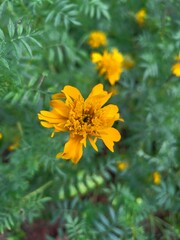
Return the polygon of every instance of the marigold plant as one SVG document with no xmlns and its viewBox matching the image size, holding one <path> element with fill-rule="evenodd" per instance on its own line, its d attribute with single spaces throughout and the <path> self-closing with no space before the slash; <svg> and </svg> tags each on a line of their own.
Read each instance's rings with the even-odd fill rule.
<svg viewBox="0 0 180 240">
<path fill-rule="evenodd" d="M 171 70 L 174 75 L 178 77 L 180 77 L 180 56 L 178 56 L 175 58 L 176 62 L 172 67 Z"/>
<path fill-rule="evenodd" d="M 128 167 L 128 163 L 124 161 L 120 162 L 119 162 L 117 166 L 120 171 L 123 171 L 127 169 Z"/>
<path fill-rule="evenodd" d="M 122 54 L 118 51 L 119 50 L 115 48 L 110 52 L 109 53 L 106 49 L 102 54 L 95 52 L 94 51 L 91 55 L 91 61 L 97 65 L 97 70 L 99 71 L 99 75 L 105 75 L 105 78 L 109 81 L 111 85 L 114 85 L 120 78 L 121 74 L 123 71 L 123 64 L 124 58 Z"/>
<path fill-rule="evenodd" d="M 180 22 L 179 18 L 180 0 L 46 0 L 0 0 L 0 176 L 0 240 L 123 240 L 180 240 L 180 195 L 179 144 L 180 134 L 179 130 L 180 108 Z"/>
<path fill-rule="evenodd" d="M 121 136 L 118 130 L 112 127 L 112 126 L 116 120 L 124 121 L 123 120 L 118 112 L 118 108 L 116 105 L 110 104 L 104 107 L 103 106 L 109 99 L 111 97 L 111 93 L 103 90 L 103 84 L 99 84 L 94 87 L 86 100 L 85 101 L 80 92 L 77 88 L 71 86 L 67 86 L 59 93 L 52 96 L 53 100 L 51 100 L 50 104 L 52 108 L 52 112 L 42 110 L 38 115 L 39 120 L 41 121 L 41 125 L 47 128 L 54 128 L 52 136 L 54 136 L 54 132 L 63 132 L 68 131 L 70 135 L 68 142 L 65 144 L 64 151 L 57 154 L 57 158 L 62 158 L 67 160 L 71 160 L 75 164 L 79 161 L 82 156 L 83 152 L 83 146 L 86 147 L 86 139 L 88 138 L 93 148 L 98 151 L 96 143 L 97 139 L 102 139 L 104 143 L 109 150 L 113 152 L 114 150 L 114 142 L 118 142 L 121 138 Z M 65 102 L 61 101 L 65 98 Z"/>
<path fill-rule="evenodd" d="M 154 184 L 159 185 L 161 182 L 161 176 L 159 172 L 157 171 L 155 171 L 155 173 L 154 171 L 152 175 Z"/>
<path fill-rule="evenodd" d="M 144 24 L 146 15 L 147 15 L 146 12 L 146 10 L 144 9 L 140 9 L 135 15 L 136 22 L 140 25 L 138 26 L 142 26 Z"/>
<path fill-rule="evenodd" d="M 105 46 L 107 45 L 107 41 L 106 34 L 104 32 L 100 31 L 94 31 L 90 33 L 88 41 L 88 45 L 92 48 L 97 48 L 101 46 Z"/>
<path fill-rule="evenodd" d="M 135 66 L 135 62 L 133 58 L 129 55 L 124 55 L 123 68 L 126 70 L 128 70 L 134 67 Z"/>
</svg>

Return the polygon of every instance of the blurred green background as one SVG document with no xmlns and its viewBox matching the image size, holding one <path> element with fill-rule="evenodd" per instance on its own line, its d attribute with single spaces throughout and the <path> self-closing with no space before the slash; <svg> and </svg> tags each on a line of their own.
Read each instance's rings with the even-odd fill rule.
<svg viewBox="0 0 180 240">
<path fill-rule="evenodd" d="M 0 0 L 0 167 L 0 239 L 15 240 L 97 240 L 136 240 L 176 240 L 180 238 L 180 171 L 179 167 L 180 151 L 180 79 L 172 71 L 173 65 L 179 62 L 174 59 L 180 55 L 180 0 L 110 0 L 4 0 Z M 94 65 L 91 61 L 90 55 L 94 50 L 87 44 L 90 32 L 99 30 L 105 32 L 108 42 L 107 49 L 117 48 L 124 56 L 130 56 L 134 63 L 133 67 L 124 70 L 119 80 L 113 87 L 114 94 L 110 102 L 119 106 L 124 123 L 116 123 L 115 127 L 121 132 L 122 140 L 115 144 L 115 153 L 108 151 L 101 141 L 98 141 L 99 152 L 95 152 L 88 144 L 82 158 L 76 166 L 70 162 L 55 158 L 56 154 L 63 149 L 64 144 L 67 140 L 68 134 L 59 132 L 54 138 L 50 138 L 51 130 L 41 127 L 36 114 L 43 109 L 50 110 L 49 102 L 53 93 L 59 92 L 65 85 L 77 86 L 85 98 L 96 84 L 102 83 L 107 91 L 112 91 L 112 87 L 103 76 L 99 76 Z M 142 8 L 146 12 L 142 24 L 137 21 L 137 14 Z M 102 51 L 102 47 L 94 51 Z"/>
</svg>

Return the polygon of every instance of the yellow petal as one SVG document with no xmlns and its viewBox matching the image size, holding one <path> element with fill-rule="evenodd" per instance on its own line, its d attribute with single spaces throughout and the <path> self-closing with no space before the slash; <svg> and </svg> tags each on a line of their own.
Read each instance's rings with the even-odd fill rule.
<svg viewBox="0 0 180 240">
<path fill-rule="evenodd" d="M 48 128 L 53 128 L 53 124 L 42 121 L 40 122 L 43 127 Z"/>
<path fill-rule="evenodd" d="M 38 116 L 39 120 L 43 120 L 53 124 L 61 122 L 61 118 L 55 117 L 57 118 L 53 118 L 54 115 L 53 114 L 48 116 L 53 116 L 51 117 L 45 116 L 41 114 L 38 114 Z M 43 112 L 45 112 L 44 110 Z"/>
<path fill-rule="evenodd" d="M 120 120 L 120 116 L 118 112 L 119 110 L 117 106 L 112 104 L 110 104 L 102 108 L 103 112 L 102 118 L 103 118 L 106 123 L 106 127 L 107 126 L 111 127 L 114 123 L 115 121 Z"/>
<path fill-rule="evenodd" d="M 54 136 L 55 132 L 53 131 L 51 135 L 52 139 Z"/>
<path fill-rule="evenodd" d="M 95 52 L 91 54 L 91 59 L 93 63 L 96 63 L 102 60 L 102 55 L 98 53 Z"/>
<path fill-rule="evenodd" d="M 112 93 L 108 93 L 108 92 L 103 90 L 103 85 L 101 84 L 97 84 L 92 90 L 88 97 L 85 101 L 85 103 L 91 102 L 89 103 L 96 102 L 96 99 L 98 99 L 99 108 L 105 104 L 109 99 L 111 97 Z"/>
<path fill-rule="evenodd" d="M 51 100 L 50 103 L 51 107 L 55 109 L 53 110 L 58 113 L 64 117 L 68 118 L 69 113 L 69 109 L 67 105 L 63 102 L 59 100 Z"/>
<path fill-rule="evenodd" d="M 65 98 L 65 97 L 64 93 L 57 93 L 52 95 L 52 99 L 56 100 L 59 99 Z"/>
<path fill-rule="evenodd" d="M 90 137 L 88 137 L 88 138 L 90 142 L 90 143 L 96 152 L 97 150 L 98 152 L 98 146 L 97 148 L 96 142 L 97 138 L 94 139 L 94 140 Z"/>
<path fill-rule="evenodd" d="M 96 84 L 98 85 L 94 86 L 90 94 L 89 93 L 89 97 L 98 95 L 103 93 L 107 93 L 107 91 L 104 91 L 103 88 L 103 84 Z"/>
<path fill-rule="evenodd" d="M 113 56 L 117 62 L 118 61 L 120 63 L 122 63 L 124 59 L 123 55 L 118 51 L 119 50 L 115 48 L 112 50 Z"/>
<path fill-rule="evenodd" d="M 180 61 L 180 56 L 176 56 L 175 59 L 176 61 Z"/>
<path fill-rule="evenodd" d="M 62 153 L 59 153 L 55 156 L 58 158 L 62 158 L 67 160 L 71 160 L 74 164 L 77 164 L 80 159 L 82 156 L 83 150 L 83 146 L 81 142 L 82 138 L 81 136 L 77 136 L 73 137 L 70 136 L 69 140 L 68 141 L 65 145 L 64 150 Z"/>
<path fill-rule="evenodd" d="M 172 66 L 172 70 L 173 74 L 177 76 L 177 77 L 180 76 L 180 63 L 177 63 Z"/>
<path fill-rule="evenodd" d="M 59 122 L 61 123 L 55 124 L 53 126 L 55 130 L 55 132 L 63 131 L 67 131 L 67 128 L 65 127 L 66 121 L 61 120 L 63 121 Z"/>
<path fill-rule="evenodd" d="M 106 117 L 109 118 L 114 118 L 118 112 L 119 110 L 117 106 L 118 105 L 110 104 L 102 108 L 104 112 Z M 116 120 L 118 120 L 117 118 Z"/>
<path fill-rule="evenodd" d="M 76 88 L 72 86 L 68 86 L 70 85 L 67 86 L 66 85 L 62 91 L 65 95 L 71 97 L 73 99 L 83 98 L 79 90 Z"/>
<path fill-rule="evenodd" d="M 83 144 L 85 148 L 86 146 L 86 135 L 82 138 L 81 143 L 82 144 Z"/>
<path fill-rule="evenodd" d="M 111 85 L 113 85 L 118 81 L 120 77 L 120 73 L 119 72 L 116 74 L 109 74 L 107 77 Z"/>
<path fill-rule="evenodd" d="M 40 115 L 45 117 L 52 118 L 58 118 L 58 114 L 55 114 L 55 113 L 51 111 L 52 112 L 43 110 L 39 112 L 41 113 L 37 115 L 39 116 Z"/>
<path fill-rule="evenodd" d="M 114 128 L 106 128 L 108 129 L 101 130 L 99 131 L 101 138 L 106 146 L 110 151 L 114 152 L 113 146 L 114 148 L 114 142 L 118 142 L 121 138 L 121 136 L 119 132 L 119 131 Z"/>
</svg>

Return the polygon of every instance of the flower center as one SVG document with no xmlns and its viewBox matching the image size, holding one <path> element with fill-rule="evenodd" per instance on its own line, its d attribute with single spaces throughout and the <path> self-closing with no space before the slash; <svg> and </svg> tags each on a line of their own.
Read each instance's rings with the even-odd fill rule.
<svg viewBox="0 0 180 240">
<path fill-rule="evenodd" d="M 89 115 L 85 115 L 84 117 L 83 115 L 83 122 L 86 123 L 90 123 L 91 117 Z"/>
<path fill-rule="evenodd" d="M 84 100 L 80 101 L 81 100 L 76 100 L 71 107 L 70 114 L 69 112 L 69 117 L 67 121 L 65 126 L 69 131 L 75 135 L 79 135 L 83 136 L 90 135 L 97 135 L 97 128 L 96 123 L 100 121 L 97 120 L 97 115 L 96 117 L 94 106 L 90 105 L 85 105 Z"/>
</svg>

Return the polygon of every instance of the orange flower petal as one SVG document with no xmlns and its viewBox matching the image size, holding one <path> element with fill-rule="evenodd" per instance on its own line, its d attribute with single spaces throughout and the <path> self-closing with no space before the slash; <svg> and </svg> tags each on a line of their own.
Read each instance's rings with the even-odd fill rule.
<svg viewBox="0 0 180 240">
<path fill-rule="evenodd" d="M 105 104 L 109 99 L 111 97 L 112 93 L 108 93 L 108 92 L 103 90 L 103 85 L 101 84 L 99 84 L 95 86 L 92 90 L 88 97 L 85 101 L 85 103 L 92 102 L 97 102 L 97 98 L 98 100 L 98 106 L 99 108 Z"/>
<path fill-rule="evenodd" d="M 53 128 L 53 124 L 42 121 L 40 122 L 43 127 L 48 128 Z"/>
<path fill-rule="evenodd" d="M 180 63 L 177 63 L 172 66 L 172 70 L 173 74 L 177 76 L 178 78 L 180 75 Z"/>
<path fill-rule="evenodd" d="M 94 140 L 90 137 L 88 137 L 90 143 L 96 152 L 97 150 L 98 152 L 98 146 L 97 148 L 96 142 L 97 138 L 94 139 Z"/>
<path fill-rule="evenodd" d="M 113 146 L 114 148 L 114 142 L 118 142 L 121 138 L 121 136 L 119 132 L 119 131 L 114 128 L 108 128 L 104 130 L 101 130 L 99 131 L 101 138 L 106 146 L 110 151 L 114 152 Z"/>
<path fill-rule="evenodd" d="M 71 160 L 74 164 L 77 164 L 80 159 L 82 156 L 83 150 L 83 146 L 81 142 L 82 138 L 81 136 L 76 136 L 74 137 L 70 137 L 68 141 L 65 145 L 64 150 L 62 153 L 59 153 L 55 156 L 58 158 L 62 158 L 67 160 Z"/>
<path fill-rule="evenodd" d="M 103 117 L 106 121 L 106 123 L 110 128 L 114 123 L 115 121 L 120 120 L 120 114 L 118 112 L 119 110 L 117 106 L 112 104 L 110 104 L 102 108 L 103 112 L 102 119 Z"/>
<path fill-rule="evenodd" d="M 52 95 L 52 99 L 56 100 L 59 99 L 65 98 L 65 94 L 63 93 L 57 93 Z"/>
<path fill-rule="evenodd" d="M 67 87 L 66 85 L 62 91 L 66 96 L 67 97 L 68 96 L 72 98 L 73 99 L 83 98 L 79 90 L 76 88 L 68 85 Z"/>
<path fill-rule="evenodd" d="M 91 54 L 91 59 L 93 63 L 96 63 L 102 60 L 102 55 L 98 53 L 95 52 Z"/>
<path fill-rule="evenodd" d="M 64 117 L 65 117 L 67 118 L 69 114 L 69 109 L 67 105 L 63 102 L 59 100 L 51 100 L 50 103 L 51 107 L 55 109 L 53 110 L 58 113 Z"/>
<path fill-rule="evenodd" d="M 52 116 L 50 111 L 48 115 L 46 111 L 42 111 L 41 110 L 40 114 L 38 114 L 38 116 L 39 120 L 43 120 L 53 124 L 61 122 L 61 120 L 57 115 L 56 119 L 55 116 L 52 112 Z M 44 112 L 46 112 L 46 114 L 44 114 Z M 42 115 L 41 112 L 43 112 L 43 113 Z"/>
</svg>

